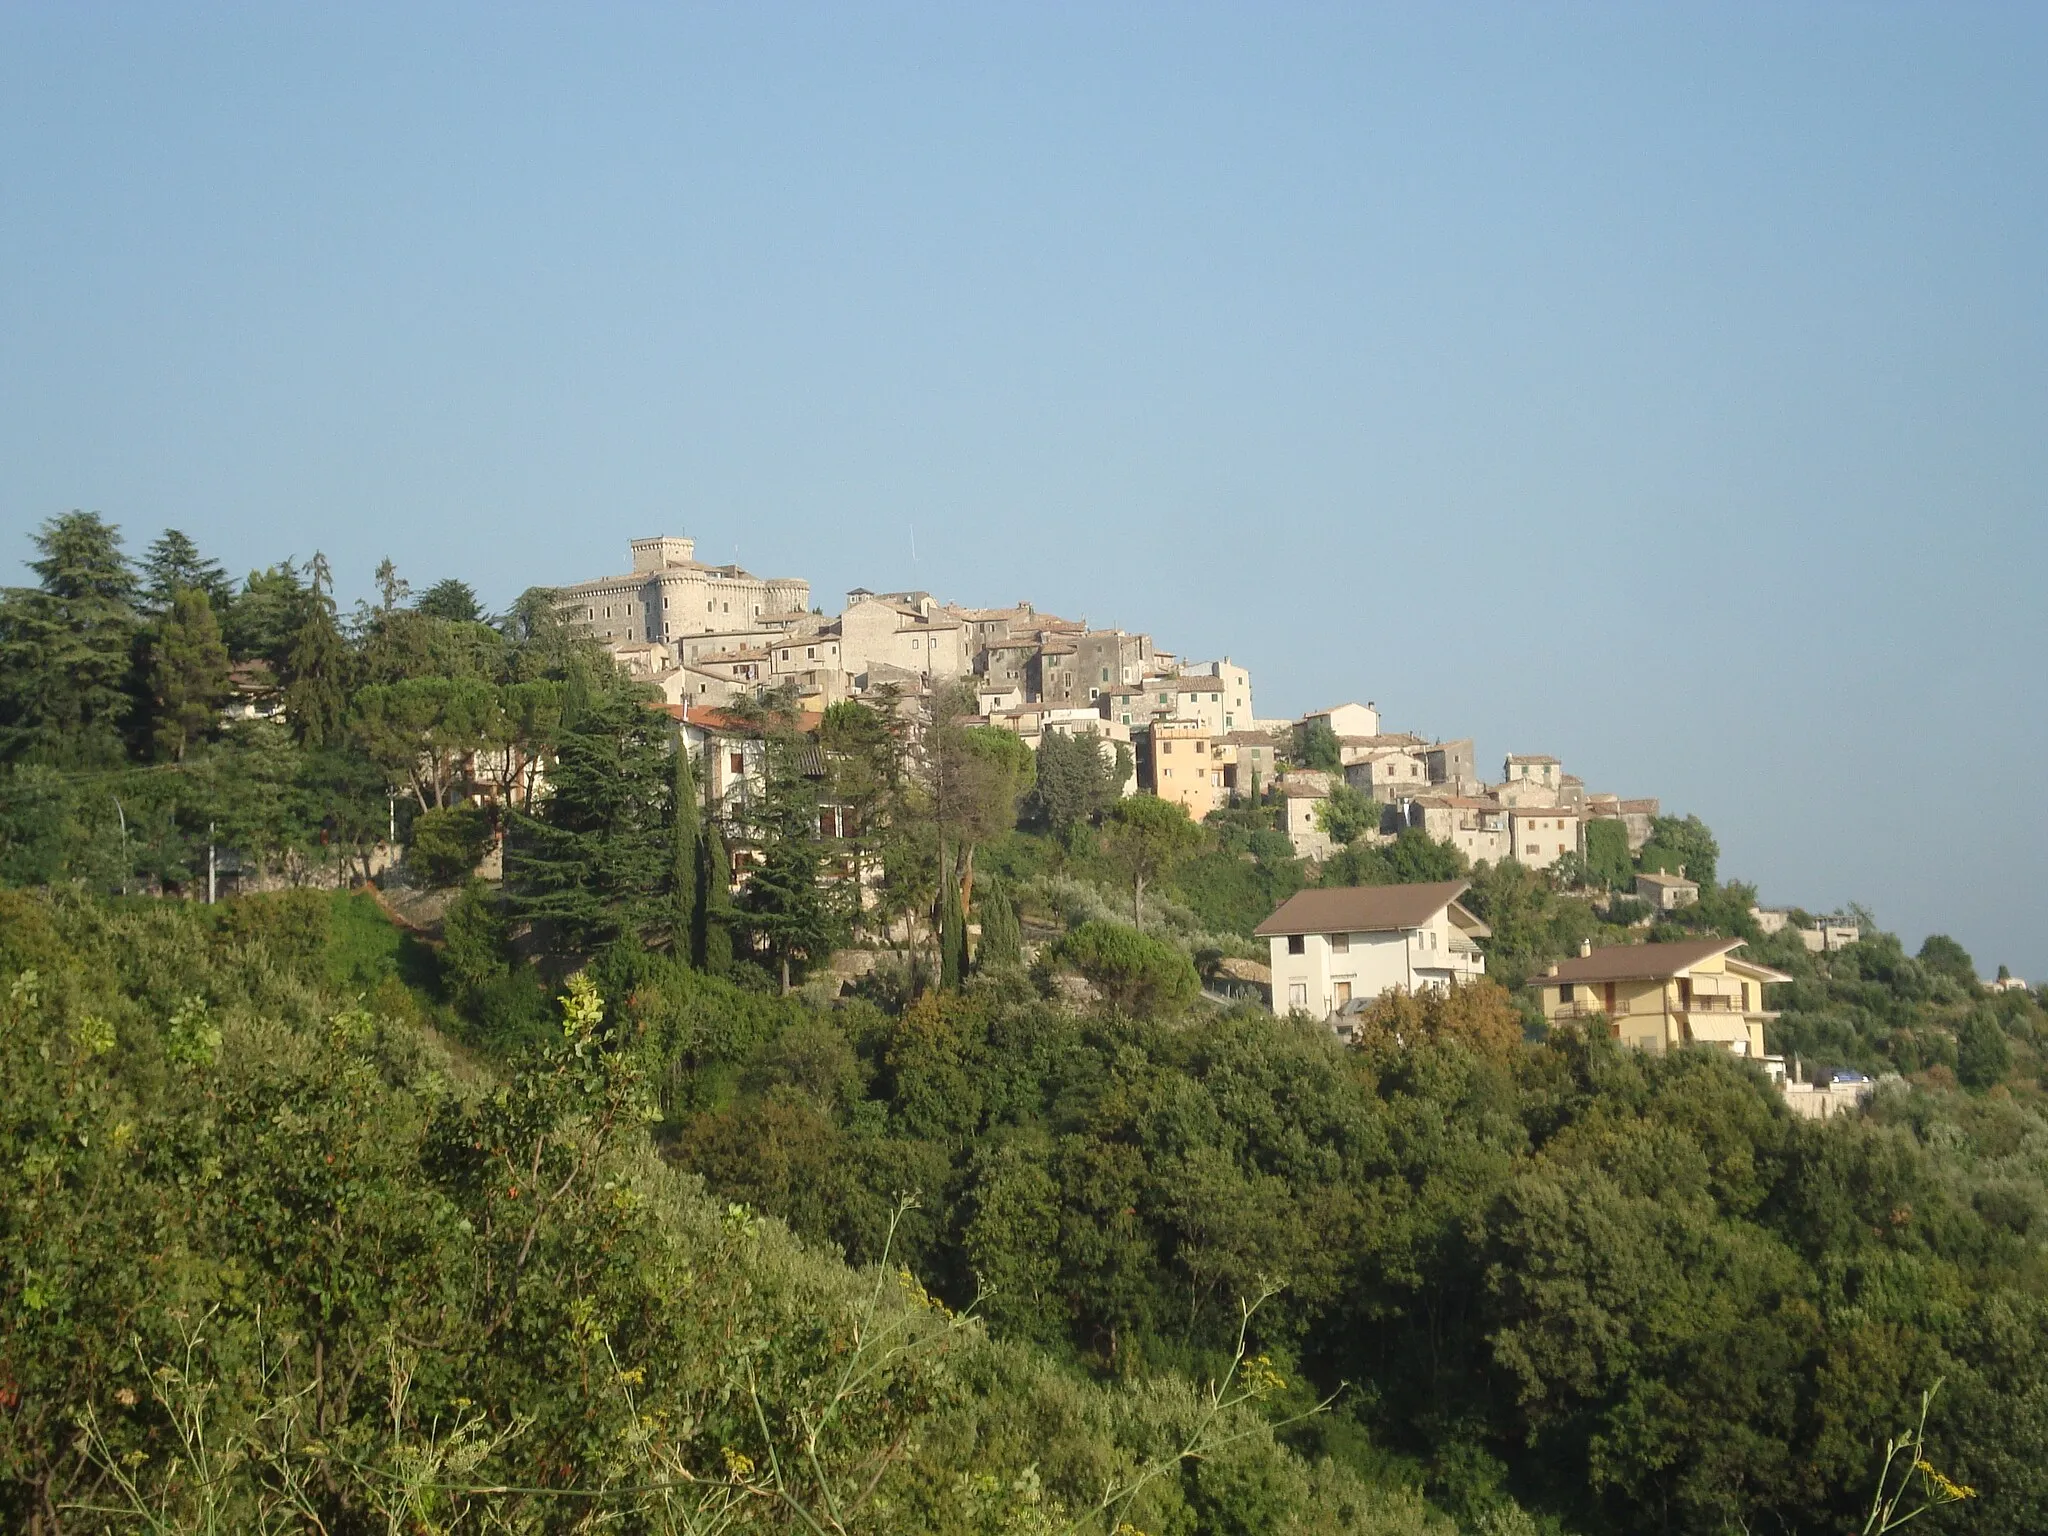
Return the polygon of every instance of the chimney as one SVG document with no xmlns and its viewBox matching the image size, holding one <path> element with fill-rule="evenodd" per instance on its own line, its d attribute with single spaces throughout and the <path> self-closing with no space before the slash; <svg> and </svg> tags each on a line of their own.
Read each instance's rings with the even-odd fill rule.
<svg viewBox="0 0 2048 1536">
<path fill-rule="evenodd" d="M 1557 975 L 1560 967 L 1554 963 L 1549 966 L 1546 974 L 1553 977 Z"/>
<path fill-rule="evenodd" d="M 1593 948 L 1590 938 L 1582 938 L 1579 943 L 1578 952 L 1580 958 L 1590 957 Z"/>
</svg>

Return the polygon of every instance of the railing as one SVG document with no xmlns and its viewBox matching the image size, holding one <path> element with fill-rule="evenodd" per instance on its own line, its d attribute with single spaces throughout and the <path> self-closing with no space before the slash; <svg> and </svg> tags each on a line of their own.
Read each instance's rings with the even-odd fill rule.
<svg viewBox="0 0 2048 1536">
<path fill-rule="evenodd" d="M 1723 1012 L 1736 1013 L 1745 1012 L 1742 999 L 1731 996 L 1711 994 L 1694 994 L 1689 1003 L 1684 1006 L 1682 1011 L 1699 1012 Z"/>
</svg>

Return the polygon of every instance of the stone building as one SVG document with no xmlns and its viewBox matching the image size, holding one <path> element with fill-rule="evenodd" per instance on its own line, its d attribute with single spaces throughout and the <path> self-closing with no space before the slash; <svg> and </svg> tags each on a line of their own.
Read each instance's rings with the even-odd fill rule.
<svg viewBox="0 0 2048 1536">
<path fill-rule="evenodd" d="M 810 603 L 809 582 L 795 578 L 760 579 L 736 565 L 711 566 L 695 560 L 692 538 L 660 536 L 630 541 L 631 571 L 556 589 L 556 598 L 565 618 L 593 637 L 609 642 L 679 641 L 683 636 L 745 630 L 775 617 L 807 613 Z"/>
</svg>

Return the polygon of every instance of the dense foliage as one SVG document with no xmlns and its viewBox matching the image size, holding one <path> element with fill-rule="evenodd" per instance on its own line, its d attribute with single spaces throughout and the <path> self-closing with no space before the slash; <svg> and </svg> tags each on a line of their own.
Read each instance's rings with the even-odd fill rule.
<svg viewBox="0 0 2048 1536">
<path fill-rule="evenodd" d="M 1175 804 L 1121 793 L 1129 757 L 1085 736 L 1024 744 L 974 721 L 965 689 L 835 704 L 818 723 L 787 693 L 733 703 L 748 780 L 716 802 L 662 713 L 532 592 L 494 621 L 459 580 L 411 595 L 387 562 L 376 603 L 341 615 L 322 560 L 254 572 L 237 588 L 183 536 L 167 532 L 134 569 L 101 519 L 72 513 L 38 536 L 37 585 L 0 599 L 0 1517 L 36 1529 L 1306 1532 L 1863 1531 L 1886 1446 L 1942 1384 L 1904 1474 L 1938 1502 L 1925 1527 L 2047 1531 L 2048 1020 L 2035 993 L 1985 988 L 1963 947 L 1937 934 L 1912 956 L 1864 912 L 1859 942 L 1815 954 L 1794 925 L 1769 937 L 1696 818 L 1660 818 L 1636 852 L 1617 821 L 1552 871 L 1480 864 L 1412 828 L 1387 837 L 1364 795 L 1333 797 L 1330 858 L 1301 861 L 1268 803 L 1192 820 Z M 1809 1071 L 1859 1069 L 1881 1079 L 1868 1111 L 1824 1124 L 1797 1121 L 1754 1065 L 1705 1050 L 1651 1058 L 1572 1031 L 1545 1036 L 1522 985 L 1580 943 L 1731 937 L 1781 972 L 1769 1041 Z M 1380 998 L 1343 1045 L 1324 1027 L 1224 1000 L 1265 953 L 1255 925 L 1302 886 L 1460 879 L 1487 926 L 1488 982 L 1443 996 Z M 1637 870 L 1685 868 L 1698 904 L 1655 916 L 1628 895 Z M 353 892 L 394 827 L 405 879 Z M 1293 743 L 1298 761 L 1337 766 L 1326 724 Z M 846 985 L 824 962 L 847 941 L 875 949 Z M 329 886 L 197 903 L 211 869 L 225 890 Z"/>
</svg>

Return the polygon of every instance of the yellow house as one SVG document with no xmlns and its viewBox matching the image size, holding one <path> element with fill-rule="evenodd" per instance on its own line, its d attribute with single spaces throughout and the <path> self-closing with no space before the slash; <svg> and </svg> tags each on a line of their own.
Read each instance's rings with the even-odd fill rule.
<svg viewBox="0 0 2048 1536">
<path fill-rule="evenodd" d="M 1152 725 L 1149 744 L 1152 791 L 1161 799 L 1183 804 L 1191 818 L 1200 823 L 1223 799 L 1217 788 L 1222 777 L 1221 767 L 1212 762 L 1212 732 L 1206 724 L 1185 720 L 1160 720 Z"/>
<path fill-rule="evenodd" d="M 1691 1044 L 1711 1044 L 1755 1061 L 1764 1058 L 1764 1024 L 1775 1015 L 1764 1008 L 1764 986 L 1792 979 L 1787 975 L 1735 955 L 1743 940 L 1707 939 L 1694 941 L 1589 948 L 1529 981 L 1538 992 L 1546 1023 L 1558 1024 L 1597 1019 L 1604 1021 L 1610 1036 L 1636 1048 L 1659 1053 Z"/>
</svg>

